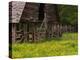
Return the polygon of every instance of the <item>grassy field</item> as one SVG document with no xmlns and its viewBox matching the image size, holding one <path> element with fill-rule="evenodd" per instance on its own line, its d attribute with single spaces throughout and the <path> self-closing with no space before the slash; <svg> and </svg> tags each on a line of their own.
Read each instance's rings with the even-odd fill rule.
<svg viewBox="0 0 80 60">
<path fill-rule="evenodd" d="M 12 45 L 12 58 L 24 58 L 37 57 L 43 57 L 47 56 L 45 57 L 50 56 L 57 56 L 70 55 L 74 55 L 78 54 L 78 41 L 77 37 L 78 37 L 77 33 L 67 33 L 63 34 L 63 36 L 61 38 L 53 39 L 38 43 L 21 43 L 23 44 L 17 43 Z"/>
</svg>

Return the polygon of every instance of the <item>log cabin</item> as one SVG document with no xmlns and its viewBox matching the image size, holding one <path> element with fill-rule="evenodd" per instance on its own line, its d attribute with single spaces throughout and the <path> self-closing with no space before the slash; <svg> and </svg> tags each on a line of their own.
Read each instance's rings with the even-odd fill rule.
<svg viewBox="0 0 80 60">
<path fill-rule="evenodd" d="M 10 2 L 9 3 L 9 37 L 10 41 L 15 42 L 34 42 L 42 40 L 51 38 L 56 37 L 60 37 L 62 35 L 61 30 L 62 29 L 58 26 L 60 25 L 59 18 L 58 9 L 56 4 L 41 3 L 24 2 L 18 1 L 12 1 Z"/>
</svg>

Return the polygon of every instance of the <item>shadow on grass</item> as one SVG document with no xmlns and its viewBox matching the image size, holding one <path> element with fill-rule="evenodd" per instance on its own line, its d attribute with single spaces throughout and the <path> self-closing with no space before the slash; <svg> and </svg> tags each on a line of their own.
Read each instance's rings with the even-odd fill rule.
<svg viewBox="0 0 80 60">
<path fill-rule="evenodd" d="M 47 42 L 55 41 L 68 40 L 73 40 L 74 37 L 76 37 L 75 41 L 76 39 L 77 41 L 77 33 L 64 33 L 64 35 L 63 33 L 61 37 L 52 37 L 54 38 L 48 37 L 50 38 L 47 37 L 43 39 L 31 41 L 24 40 L 27 42 L 21 42 L 21 44 L 24 43 L 28 43 L 33 44 L 37 43 L 35 44 L 39 43 L 37 44 Z"/>
<path fill-rule="evenodd" d="M 61 37 L 56 38 L 56 37 L 52 38 L 47 38 L 40 40 L 39 40 L 32 42 L 24 42 L 26 43 L 30 43 L 35 44 L 36 43 L 37 44 L 47 42 L 49 42 L 53 40 L 54 41 L 61 41 L 62 40 Z"/>
</svg>

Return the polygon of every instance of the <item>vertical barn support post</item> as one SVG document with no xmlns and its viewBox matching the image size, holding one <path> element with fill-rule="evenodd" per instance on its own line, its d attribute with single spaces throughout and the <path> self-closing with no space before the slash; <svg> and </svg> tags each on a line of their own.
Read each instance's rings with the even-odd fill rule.
<svg viewBox="0 0 80 60">
<path fill-rule="evenodd" d="M 53 26 L 53 22 L 52 25 L 52 39 L 53 37 L 53 29 L 54 31 Z"/>
<path fill-rule="evenodd" d="M 27 40 L 29 43 L 29 22 L 27 22 Z"/>
<path fill-rule="evenodd" d="M 33 22 L 31 23 L 32 27 L 33 25 L 31 33 L 32 37 L 32 42 L 36 41 L 35 40 L 35 23 Z"/>
<path fill-rule="evenodd" d="M 51 38 L 53 38 L 53 24 L 51 24 Z"/>
<path fill-rule="evenodd" d="M 36 35 L 37 31 L 36 33 L 36 23 L 34 23 L 34 40 L 36 43 L 36 37 L 37 39 Z"/>
<path fill-rule="evenodd" d="M 59 37 L 63 36 L 62 35 L 62 25 L 60 24 L 58 24 L 59 28 L 58 29 L 59 33 Z"/>
<path fill-rule="evenodd" d="M 16 24 L 12 24 L 12 41 L 15 42 L 16 40 Z"/>
<path fill-rule="evenodd" d="M 25 35 L 26 31 L 26 27 L 24 26 L 26 26 L 24 22 L 23 24 L 23 33 L 24 37 L 23 35 L 24 39 L 23 37 L 24 42 L 26 42 Z"/>
<path fill-rule="evenodd" d="M 25 39 L 27 43 L 27 23 L 25 23 Z"/>
</svg>

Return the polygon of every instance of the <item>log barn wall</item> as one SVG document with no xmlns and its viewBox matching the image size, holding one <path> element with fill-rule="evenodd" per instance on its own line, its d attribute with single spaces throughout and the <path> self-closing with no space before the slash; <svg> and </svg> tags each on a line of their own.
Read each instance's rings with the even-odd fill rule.
<svg viewBox="0 0 80 60">
<path fill-rule="evenodd" d="M 30 41 L 34 41 L 42 39 L 49 37 L 50 38 L 54 36 L 54 31 L 56 35 L 60 35 L 58 34 L 60 33 L 57 34 L 56 31 L 60 28 L 58 27 L 56 28 L 54 27 L 58 25 L 55 25 L 59 23 L 59 21 L 58 14 L 56 10 L 57 5 L 53 4 L 49 4 L 39 3 L 23 2 L 10 2 L 9 5 L 9 17 L 10 15 L 9 19 L 9 23 L 14 24 L 14 26 L 12 25 L 12 30 L 11 29 L 10 33 L 11 31 L 12 33 L 13 37 L 15 33 L 15 37 L 12 38 L 12 40 L 16 39 L 15 40 L 19 39 L 17 40 L 21 42 Z M 44 31 L 38 31 L 38 27 L 39 29 L 41 25 L 42 24 L 44 19 L 46 19 L 47 23 L 46 27 L 47 25 L 48 28 Z M 14 29 L 15 26 L 15 30 L 13 30 L 13 28 Z M 46 17 L 45 15 L 46 13 Z M 43 27 L 42 29 L 44 29 Z M 14 31 L 14 32 L 12 32 L 12 31 Z"/>
</svg>

